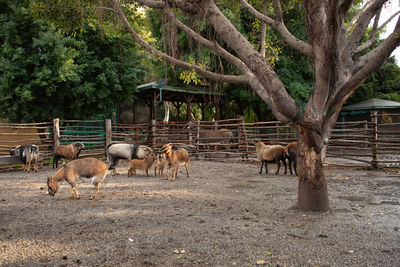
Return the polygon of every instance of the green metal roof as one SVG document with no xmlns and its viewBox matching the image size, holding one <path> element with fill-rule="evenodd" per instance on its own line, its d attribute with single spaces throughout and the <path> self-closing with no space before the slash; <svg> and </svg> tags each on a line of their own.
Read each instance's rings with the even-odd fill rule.
<svg viewBox="0 0 400 267">
<path fill-rule="evenodd" d="M 149 98 L 154 97 L 155 94 L 159 94 L 159 101 L 179 101 L 184 102 L 186 96 L 192 96 L 192 102 L 210 102 L 210 97 L 219 96 L 225 95 L 221 92 L 214 92 L 206 90 L 202 87 L 178 87 L 163 85 L 159 83 L 155 82 L 145 84 L 137 86 L 137 91 L 136 95 L 140 97 Z"/>
<path fill-rule="evenodd" d="M 361 110 L 368 110 L 383 109 L 387 109 L 400 108 L 400 102 L 379 99 L 377 98 L 373 98 L 368 100 L 362 101 L 361 102 L 350 105 L 344 106 L 341 111 Z"/>
</svg>

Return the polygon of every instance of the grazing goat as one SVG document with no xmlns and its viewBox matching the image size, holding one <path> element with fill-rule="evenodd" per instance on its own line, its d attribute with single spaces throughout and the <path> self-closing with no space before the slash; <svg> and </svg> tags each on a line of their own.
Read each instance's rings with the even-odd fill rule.
<svg viewBox="0 0 400 267">
<path fill-rule="evenodd" d="M 153 153 L 149 150 L 148 149 L 148 153 L 145 159 L 136 159 L 130 160 L 130 166 L 128 170 L 127 176 L 131 176 L 133 172 L 136 176 L 136 170 L 139 169 L 144 170 L 146 174 L 147 178 L 148 176 L 149 178 L 148 171 L 151 167 L 154 161 L 155 157 L 154 153 Z"/>
<path fill-rule="evenodd" d="M 36 173 L 37 171 L 38 173 L 39 150 L 38 146 L 31 144 L 33 145 L 21 145 L 15 146 L 10 149 L 10 155 L 13 156 L 19 156 L 21 161 L 23 162 L 25 166 L 24 169 L 26 172 L 30 172 L 31 166 L 32 166 Z"/>
<path fill-rule="evenodd" d="M 80 142 L 75 142 L 77 143 L 73 143 L 66 145 L 61 145 L 57 146 L 54 152 L 53 163 L 53 169 L 55 164 L 56 168 L 58 168 L 58 161 L 63 158 L 65 158 L 69 160 L 78 159 L 80 152 L 85 149 L 85 148 L 84 144 Z"/>
<path fill-rule="evenodd" d="M 277 170 L 275 174 L 278 174 L 280 169 L 280 164 L 281 160 L 282 162 L 285 167 L 285 174 L 287 174 L 286 155 L 285 148 L 279 145 L 266 145 L 262 142 L 260 141 L 256 141 L 258 142 L 255 142 L 256 151 L 258 156 L 258 158 L 261 162 L 261 166 L 259 174 L 260 173 L 262 173 L 262 168 L 265 163 L 266 173 L 268 173 L 268 169 L 267 164 L 269 162 L 273 162 L 277 163 Z"/>
<path fill-rule="evenodd" d="M 159 177 L 162 177 L 164 169 L 166 166 L 167 165 L 166 156 L 164 153 L 157 153 L 156 156 L 154 164 L 155 165 L 154 170 L 155 176 L 157 176 L 157 173 Z"/>
<path fill-rule="evenodd" d="M 182 148 L 176 148 L 174 147 L 170 144 L 166 144 L 160 149 L 160 153 L 164 153 L 166 156 L 166 160 L 168 164 L 168 167 L 165 180 L 168 180 L 169 172 L 172 167 L 173 171 L 171 181 L 175 180 L 177 176 L 179 166 L 185 165 L 187 176 L 190 177 L 189 170 L 189 166 L 190 162 L 189 155 L 186 149 Z"/>
<path fill-rule="evenodd" d="M 91 181 L 94 186 L 94 192 L 90 199 L 95 199 L 101 182 L 107 177 L 108 167 L 103 161 L 90 157 L 87 158 L 73 160 L 67 163 L 60 168 L 53 176 L 49 176 L 47 182 L 48 188 L 48 192 L 50 196 L 54 196 L 60 186 L 60 183 L 64 180 L 69 183 L 70 187 L 71 198 L 80 199 L 80 195 L 76 187 L 76 183 L 78 178 L 91 178 Z"/>
<path fill-rule="evenodd" d="M 289 169 L 291 175 L 293 174 L 291 166 L 293 162 L 293 168 L 296 176 L 297 174 L 297 161 L 298 143 L 296 142 L 292 142 L 288 144 L 286 148 L 285 148 L 288 161 Z"/>
<path fill-rule="evenodd" d="M 115 144 L 111 144 L 106 147 L 106 152 L 108 160 L 110 164 L 109 170 L 115 170 L 115 167 L 119 159 L 127 160 L 129 161 L 135 159 L 145 159 L 149 150 L 152 154 L 153 153 L 153 149 L 147 146 L 143 145 L 131 144 L 122 143 L 119 143 Z"/>
</svg>

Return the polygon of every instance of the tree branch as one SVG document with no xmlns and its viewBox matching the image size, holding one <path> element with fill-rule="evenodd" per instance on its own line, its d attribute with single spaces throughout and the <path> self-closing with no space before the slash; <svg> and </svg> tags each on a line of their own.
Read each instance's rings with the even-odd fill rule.
<svg viewBox="0 0 400 267">
<path fill-rule="evenodd" d="M 280 113 L 291 120 L 295 120 L 297 113 L 297 105 L 293 98 L 288 93 L 283 84 L 271 66 L 252 45 L 236 28 L 224 15 L 211 0 L 203 0 L 204 3 L 203 8 L 205 13 L 205 17 L 211 24 L 216 32 L 222 39 L 238 56 L 246 65 L 252 73 L 256 76 L 258 80 L 271 97 L 273 102 L 279 109 Z"/>
<path fill-rule="evenodd" d="M 395 12 L 390 18 L 389 18 L 380 26 L 379 27 L 377 30 L 379 31 L 385 27 L 389 22 L 399 14 L 400 14 L 400 11 Z"/>
<path fill-rule="evenodd" d="M 245 8 L 255 17 L 260 20 L 263 21 L 275 29 L 282 38 L 288 45 L 297 50 L 301 53 L 310 58 L 312 57 L 312 53 L 311 46 L 305 42 L 301 40 L 294 37 L 288 30 L 284 24 L 283 20 L 279 20 L 279 16 L 275 20 L 267 16 L 260 13 L 248 3 L 244 0 L 238 0 L 243 6 Z M 278 3 L 275 7 L 281 6 Z M 279 9 L 277 13 L 279 14 Z"/>
<path fill-rule="evenodd" d="M 375 41 L 377 32 L 378 30 L 379 18 L 380 20 L 381 8 L 376 15 L 374 21 L 373 27 L 372 27 L 370 35 L 367 41 L 363 44 L 357 47 L 355 51 L 355 54 L 357 54 L 364 51 L 372 46 Z"/>
<path fill-rule="evenodd" d="M 168 9 L 164 9 L 164 10 L 167 14 L 181 30 L 185 31 L 187 35 L 194 39 L 196 41 L 200 44 L 208 48 L 224 58 L 230 63 L 236 66 L 240 70 L 244 73 L 249 73 L 249 70 L 245 64 L 238 58 L 234 56 L 230 53 L 224 49 L 215 41 L 213 42 L 205 38 L 183 23 L 177 19 L 175 15 Z"/>
<path fill-rule="evenodd" d="M 112 0 L 116 12 L 119 16 L 123 24 L 127 30 L 140 46 L 155 56 L 160 58 L 177 67 L 184 69 L 189 70 L 193 69 L 202 76 L 214 81 L 224 82 L 238 84 L 249 84 L 249 75 L 247 74 L 239 76 L 231 75 L 224 75 L 218 74 L 205 70 L 198 66 L 190 64 L 172 57 L 158 50 L 143 40 L 136 32 L 131 26 L 121 8 L 119 5 L 118 0 Z"/>
<path fill-rule="evenodd" d="M 165 4 L 166 3 L 162 1 L 152 0 L 134 0 L 137 2 L 145 6 L 153 8 L 160 9 L 164 8 Z"/>
<path fill-rule="evenodd" d="M 377 1 L 367 3 L 368 6 L 369 7 L 362 11 L 360 16 L 350 36 L 346 45 L 343 50 L 342 58 L 351 58 L 350 55 L 353 55 L 360 41 L 363 36 L 368 25 L 371 20 L 379 11 L 387 0 L 375 0 Z"/>
<path fill-rule="evenodd" d="M 373 1 L 374 0 L 371 0 L 366 3 L 361 11 L 355 15 L 352 19 L 348 24 L 347 28 L 347 32 L 350 32 L 356 24 L 356 23 L 362 14 L 372 5 Z"/>
<path fill-rule="evenodd" d="M 400 18 L 399 18 L 392 34 L 385 40 L 376 48 L 366 55 L 360 58 L 360 62 L 357 66 L 357 69 L 352 70 L 351 73 L 355 72 L 355 74 L 349 79 L 332 99 L 330 106 L 335 109 L 343 104 L 348 98 L 359 86 L 362 82 L 374 72 L 377 68 L 383 64 L 390 55 L 400 44 Z"/>
<path fill-rule="evenodd" d="M 338 9 L 338 16 L 343 17 L 344 17 L 346 13 L 347 13 L 351 6 L 354 0 L 343 0 L 343 1 L 340 5 Z"/>
</svg>

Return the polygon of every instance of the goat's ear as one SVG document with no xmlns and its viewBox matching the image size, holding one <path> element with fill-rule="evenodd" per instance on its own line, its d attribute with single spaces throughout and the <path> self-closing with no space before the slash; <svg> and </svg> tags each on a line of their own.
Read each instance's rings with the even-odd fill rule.
<svg viewBox="0 0 400 267">
<path fill-rule="evenodd" d="M 48 183 L 49 182 L 53 180 L 52 176 L 48 175 L 47 178 Z"/>
</svg>

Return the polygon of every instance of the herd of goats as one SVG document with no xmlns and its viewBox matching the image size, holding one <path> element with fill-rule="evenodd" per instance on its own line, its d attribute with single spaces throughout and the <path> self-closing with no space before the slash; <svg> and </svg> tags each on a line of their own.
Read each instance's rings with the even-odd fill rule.
<svg viewBox="0 0 400 267">
<path fill-rule="evenodd" d="M 163 146 L 156 153 L 151 147 L 143 145 L 122 143 L 109 144 L 105 149 L 109 165 L 103 161 L 93 157 L 79 158 L 80 152 L 85 149 L 84 143 L 79 142 L 66 145 L 60 145 L 55 148 L 53 158 L 53 167 L 58 168 L 58 163 L 60 159 L 64 158 L 70 161 L 60 167 L 53 176 L 49 176 L 47 180 L 48 190 L 49 195 L 54 196 L 60 186 L 60 183 L 65 180 L 70 186 L 71 198 L 81 198 L 76 186 L 77 178 L 90 178 L 94 187 L 94 192 L 90 199 L 95 199 L 100 185 L 110 171 L 115 174 L 115 167 L 119 160 L 128 160 L 130 164 L 127 174 L 129 176 L 136 174 L 136 170 L 144 170 L 147 176 L 149 176 L 148 172 L 154 163 L 154 171 L 156 176 L 162 177 L 164 169 L 167 168 L 165 179 L 168 180 L 170 171 L 172 168 L 172 174 L 171 181 L 175 180 L 177 176 L 179 166 L 185 166 L 187 175 L 189 177 L 189 168 L 190 160 L 188 151 L 184 148 L 179 148 L 169 143 Z M 298 147 L 296 142 L 289 143 L 286 147 L 279 145 L 265 145 L 260 139 L 253 142 L 255 146 L 257 155 L 261 163 L 260 174 L 265 164 L 265 172 L 268 173 L 267 163 L 277 163 L 277 169 L 276 174 L 278 174 L 280 169 L 280 162 L 282 162 L 285 168 L 285 174 L 287 174 L 287 165 L 286 160 L 288 160 L 290 173 L 292 176 L 292 163 L 297 176 L 296 163 L 296 156 Z M 32 169 L 38 173 L 39 151 L 38 145 L 21 145 L 10 148 L 10 156 L 18 156 L 25 165 L 24 170 L 28 172 Z"/>
</svg>

